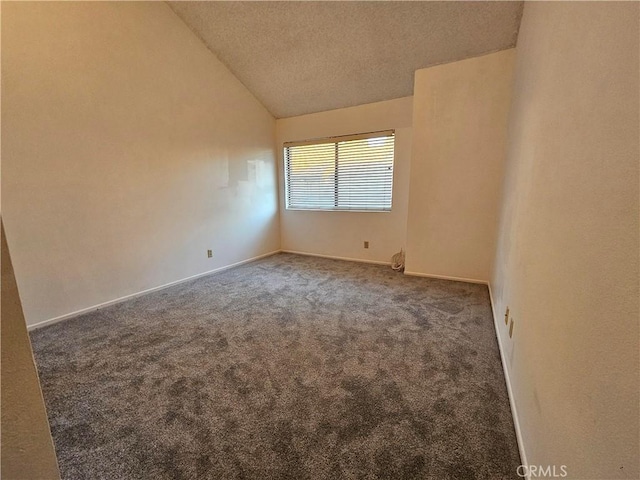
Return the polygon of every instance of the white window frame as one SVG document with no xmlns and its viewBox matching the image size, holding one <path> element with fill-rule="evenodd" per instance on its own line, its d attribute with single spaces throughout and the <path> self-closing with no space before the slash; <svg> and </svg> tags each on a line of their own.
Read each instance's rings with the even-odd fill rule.
<svg viewBox="0 0 640 480">
<path fill-rule="evenodd" d="M 378 131 L 356 134 L 313 139 L 301 141 L 287 142 L 283 143 L 283 157 L 285 208 L 289 210 L 316 211 L 323 211 L 327 212 L 336 211 L 388 213 L 392 210 L 393 202 L 393 181 L 395 161 L 395 130 Z M 338 172 L 340 160 L 338 152 L 338 144 L 342 142 L 348 142 L 357 140 L 381 138 L 382 137 L 392 137 L 393 152 L 390 167 L 391 172 L 390 177 L 384 184 L 384 188 L 387 188 L 389 193 L 388 206 L 375 206 L 369 207 L 360 205 L 356 207 L 345 206 L 341 206 L 339 200 L 339 190 L 340 186 Z M 289 159 L 288 148 L 293 147 L 322 145 L 325 144 L 333 144 L 335 148 L 335 167 L 333 175 L 335 179 L 334 188 L 334 203 L 332 207 L 291 205 L 289 165 Z M 341 188 L 348 188 L 344 186 Z"/>
</svg>

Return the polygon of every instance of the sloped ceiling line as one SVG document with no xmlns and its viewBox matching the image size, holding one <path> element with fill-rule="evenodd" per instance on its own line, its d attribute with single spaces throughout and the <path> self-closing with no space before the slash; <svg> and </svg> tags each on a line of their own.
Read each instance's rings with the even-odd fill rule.
<svg viewBox="0 0 640 480">
<path fill-rule="evenodd" d="M 396 2 L 204 2 L 168 2 L 170 7 L 276 118 L 281 118 L 392 99 L 412 95 L 414 70 L 515 47 L 523 6 L 523 2 L 438 2 L 418 1 Z"/>
</svg>

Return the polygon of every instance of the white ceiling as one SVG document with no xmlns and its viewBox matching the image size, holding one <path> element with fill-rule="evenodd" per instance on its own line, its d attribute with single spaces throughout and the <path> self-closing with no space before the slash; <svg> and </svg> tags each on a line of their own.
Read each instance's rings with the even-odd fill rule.
<svg viewBox="0 0 640 480">
<path fill-rule="evenodd" d="M 203 2 L 177 1 L 168 4 L 209 48 L 265 106 L 276 118 L 280 118 L 368 103 L 413 95 L 413 71 L 429 66 L 481 55 L 515 46 L 523 6 L 522 2 L 430 2 L 426 1 L 390 2 Z"/>
</svg>

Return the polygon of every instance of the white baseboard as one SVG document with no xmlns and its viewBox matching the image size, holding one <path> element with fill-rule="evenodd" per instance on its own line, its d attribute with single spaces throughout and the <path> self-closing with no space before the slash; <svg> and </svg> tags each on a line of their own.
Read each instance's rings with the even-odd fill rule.
<svg viewBox="0 0 640 480">
<path fill-rule="evenodd" d="M 526 467 L 527 474 L 526 479 L 530 480 L 527 457 L 515 401 L 511 383 L 509 370 L 501 338 L 499 334 L 499 329 L 504 325 L 497 317 L 490 283 L 488 283 L 489 293 L 495 331 L 499 348 L 500 355 L 512 414 L 521 461 L 521 464 Z"/>
<path fill-rule="evenodd" d="M 376 260 L 361 259 L 335 256 L 304 252 L 289 250 L 281 250 L 281 252 L 286 253 L 308 256 L 340 260 L 356 262 L 363 263 L 383 265 L 391 265 L 391 262 L 375 261 Z"/>
<path fill-rule="evenodd" d="M 447 276 L 442 275 L 428 274 L 417 272 L 407 271 L 405 270 L 404 274 L 410 276 L 439 279 L 455 281 L 469 283 L 488 285 L 488 282 L 483 280 L 465 278 L 461 277 Z"/>
<path fill-rule="evenodd" d="M 27 326 L 29 331 L 66 320 L 86 313 L 104 308 L 134 298 L 202 277 L 212 274 L 221 272 L 241 265 L 247 263 L 280 253 L 280 249 L 238 262 L 188 277 L 155 287 L 121 297 L 89 307 L 85 308 L 66 314 L 49 319 Z"/>
</svg>

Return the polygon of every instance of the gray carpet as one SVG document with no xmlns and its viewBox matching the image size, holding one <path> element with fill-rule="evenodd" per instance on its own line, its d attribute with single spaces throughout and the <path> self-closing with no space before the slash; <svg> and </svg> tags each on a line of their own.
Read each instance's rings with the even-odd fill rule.
<svg viewBox="0 0 640 480">
<path fill-rule="evenodd" d="M 62 474 L 66 479 L 492 479 L 515 478 L 520 460 L 492 321 L 487 286 L 403 276 L 387 267 L 284 254 L 278 255 L 166 289 L 32 332 L 31 336 Z"/>
</svg>

